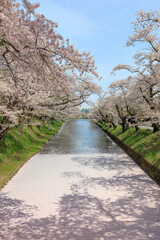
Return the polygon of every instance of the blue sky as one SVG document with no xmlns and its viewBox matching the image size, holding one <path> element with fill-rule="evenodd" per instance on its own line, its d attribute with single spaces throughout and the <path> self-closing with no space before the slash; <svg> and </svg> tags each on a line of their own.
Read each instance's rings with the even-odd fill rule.
<svg viewBox="0 0 160 240">
<path fill-rule="evenodd" d="M 48 18 L 57 22 L 59 26 L 57 31 L 65 38 L 69 38 L 72 44 L 81 51 L 90 51 L 94 57 L 99 74 L 103 79 L 97 84 L 101 85 L 104 90 L 106 90 L 112 81 L 126 77 L 126 73 L 122 72 L 118 72 L 115 77 L 110 75 L 110 74 L 114 66 L 118 64 L 133 64 L 132 56 L 136 53 L 137 47 L 124 47 L 129 35 L 133 34 L 132 22 L 134 21 L 136 12 L 142 10 L 146 11 L 155 10 L 160 10 L 160 0 L 41 0 L 37 0 L 40 4 L 39 13 L 43 14 Z"/>
</svg>

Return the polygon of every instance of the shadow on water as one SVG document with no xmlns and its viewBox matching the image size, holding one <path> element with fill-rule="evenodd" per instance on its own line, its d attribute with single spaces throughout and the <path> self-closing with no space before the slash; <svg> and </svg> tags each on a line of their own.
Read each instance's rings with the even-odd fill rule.
<svg viewBox="0 0 160 240">
<path fill-rule="evenodd" d="M 97 197 L 94 197 L 90 195 L 83 195 L 74 193 L 70 195 L 63 195 L 59 203 L 60 210 L 59 212 L 59 216 L 53 216 L 37 219 L 31 218 L 33 219 L 28 220 L 30 216 L 29 213 L 31 207 L 23 204 L 23 202 L 15 199 L 10 199 L 2 196 L 3 208 L 1 215 L 3 221 L 1 225 L 1 232 L 0 237 L 4 240 L 12 239 L 21 240 L 39 239 L 50 240 L 116 240 L 120 239 L 129 240 L 133 239 L 140 240 L 149 240 L 147 239 L 156 240 L 159 235 L 159 222 L 158 218 L 159 214 L 158 210 L 154 207 L 149 207 L 144 205 L 140 207 L 139 203 L 134 199 L 138 197 L 138 201 L 143 201 L 144 196 L 140 196 L 135 193 L 126 199 L 119 199 L 113 203 L 103 201 Z M 9 233 L 4 235 L 3 234 L 3 230 L 5 234 L 5 228 L 10 222 Z M 135 191 L 137 185 L 133 186 Z M 16 225 L 12 225 L 14 221 Z M 106 199 L 110 197 L 107 195 Z M 26 213 L 22 212 L 26 210 Z M 12 206 L 10 205 L 12 201 Z"/>
<path fill-rule="evenodd" d="M 49 215 L 42 217 L 37 214 L 41 210 L 37 202 L 33 205 L 26 204 L 26 202 L 10 196 L 8 192 L 1 193 L 0 202 L 0 239 L 5 240 L 84 240 L 149 240 L 158 240 L 160 235 L 160 215 L 159 211 L 160 207 L 160 192 L 159 188 L 148 176 L 144 174 L 128 156 L 120 149 L 94 124 L 86 120 L 70 120 L 63 128 L 46 146 L 40 155 L 45 161 L 36 160 L 42 167 L 56 159 L 61 159 L 50 155 L 49 159 L 41 154 L 56 153 L 60 154 L 69 153 L 78 153 L 78 155 L 68 155 L 69 161 L 65 155 L 66 164 L 73 163 L 71 168 L 65 168 L 58 173 L 62 181 L 69 185 L 69 192 L 65 193 L 64 188 L 56 203 L 57 213 L 52 207 Z M 51 168 L 51 174 L 47 168 L 47 174 L 43 173 L 46 171 L 39 172 L 42 181 L 46 180 L 50 191 L 51 186 L 55 191 L 59 191 L 57 183 L 51 184 L 52 179 L 51 176 L 56 173 Z M 54 203 L 55 194 L 47 201 Z M 88 155 L 79 155 L 79 153 L 99 153 Z M 46 186 L 40 182 L 42 188 Z M 50 181 L 47 180 L 49 175 Z M 36 196 L 31 193 L 32 197 Z M 32 168 L 33 174 L 35 173 Z"/>
<path fill-rule="evenodd" d="M 52 138 L 44 148 L 41 154 L 69 154 L 67 153 L 76 154 L 81 153 L 85 154 L 85 153 L 89 154 L 94 153 L 106 153 L 110 151 L 114 151 L 114 145 L 115 145 L 105 133 L 96 125 L 92 122 L 86 119 L 80 119 L 78 120 L 71 120 L 66 123 L 62 130 L 56 136 Z"/>
<path fill-rule="evenodd" d="M 132 163 L 128 162 L 124 158 L 123 163 L 121 161 L 117 163 L 110 158 L 106 158 L 106 162 L 103 155 L 98 157 L 73 157 L 72 160 L 80 165 L 101 171 L 109 164 L 110 171 L 118 168 L 121 173 L 111 177 L 90 177 L 79 171 L 70 171 L 61 173 L 63 178 L 79 178 L 77 185 L 71 183 L 71 193 L 62 195 L 58 203 L 58 215 L 54 215 L 50 212 L 50 216 L 41 218 L 37 218 L 32 215 L 32 211 L 37 206 L 30 206 L 19 200 L 10 198 L 5 194 L 1 194 L 1 210 L 0 214 L 1 224 L 0 237 L 4 240 L 12 239 L 21 240 L 39 239 L 48 240 L 116 240 L 121 239 L 126 240 L 130 240 L 134 239 L 139 240 L 156 240 L 160 236 L 159 195 L 159 190 L 156 184 L 154 185 L 155 189 L 151 191 L 154 182 L 141 172 L 137 174 L 129 176 L 122 172 L 121 165 L 126 164 L 127 167 L 131 167 Z M 105 197 L 102 197 L 96 193 L 96 197 L 94 194 L 94 189 L 103 190 Z M 7 227 L 7 234 L 4 233 Z M 92 189 L 93 193 L 89 191 Z"/>
</svg>

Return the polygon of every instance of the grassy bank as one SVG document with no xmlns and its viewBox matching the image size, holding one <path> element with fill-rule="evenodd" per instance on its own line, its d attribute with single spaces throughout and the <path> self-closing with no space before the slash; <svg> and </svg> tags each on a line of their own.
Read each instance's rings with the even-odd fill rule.
<svg viewBox="0 0 160 240">
<path fill-rule="evenodd" d="M 160 170 L 160 131 L 153 133 L 153 130 L 149 131 L 145 129 L 139 129 L 136 133 L 135 128 L 131 128 L 127 130 L 127 131 L 123 133 L 122 131 L 122 127 L 118 125 L 116 129 L 115 129 L 108 127 L 103 123 L 98 125 L 106 130 L 123 143 L 124 143 L 124 145 L 128 147 L 128 151 L 130 149 L 137 153 L 138 159 L 140 155 L 141 157 L 137 162 L 141 167 L 141 163 L 140 162 L 142 157 L 143 164 L 144 165 L 148 165 L 144 163 L 143 159 L 144 160 L 148 163 L 151 169 L 152 167 L 152 171 L 146 167 L 143 168 L 151 177 L 155 179 L 154 173 L 153 171 L 159 172 Z M 127 149 L 126 147 L 125 150 Z"/>
<path fill-rule="evenodd" d="M 24 127 L 22 134 L 19 134 L 16 127 L 12 129 L 9 130 L 0 142 L 0 189 L 4 186 L 6 182 L 10 179 L 29 158 L 41 150 L 44 144 L 59 130 L 62 125 L 62 122 L 52 121 L 52 123 L 48 125 L 49 124 L 43 124 L 41 128 L 39 129 L 35 126 L 32 127 L 32 129 L 29 127 Z"/>
</svg>

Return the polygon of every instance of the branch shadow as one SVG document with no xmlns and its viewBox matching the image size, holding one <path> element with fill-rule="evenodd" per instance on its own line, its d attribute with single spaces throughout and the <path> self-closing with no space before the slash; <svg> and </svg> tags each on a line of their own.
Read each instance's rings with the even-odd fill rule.
<svg viewBox="0 0 160 240">
<path fill-rule="evenodd" d="M 58 203 L 58 214 L 54 215 L 51 211 L 50 216 L 42 218 L 35 217 L 31 210 L 36 210 L 37 206 L 30 206 L 17 199 L 11 199 L 5 194 L 1 193 L 0 232 L 0 239 L 7 240 L 28 240 L 32 239 L 49 240 L 125 240 L 152 240 L 159 239 L 160 233 L 160 216 L 159 212 L 160 206 L 159 200 L 160 192 L 158 185 L 154 184 L 153 181 L 140 171 L 133 174 L 133 167 L 134 163 L 126 158 L 122 155 L 115 155 L 113 158 L 110 154 L 91 157 L 87 156 L 79 157 L 72 157 L 73 161 L 80 166 L 86 166 L 95 170 L 100 171 L 107 169 L 111 171 L 118 169 L 118 174 L 112 176 L 100 177 L 90 177 L 82 171 L 68 171 L 62 173 L 62 178 L 71 178 L 73 181 L 70 186 L 71 193 L 62 195 Z M 125 173 L 124 168 L 130 169 L 131 174 Z M 74 182 L 74 178 L 79 181 Z M 115 156 L 118 158 L 116 162 Z"/>
<path fill-rule="evenodd" d="M 74 161 L 78 163 L 78 164 L 87 167 L 85 166 L 92 168 L 96 170 L 102 171 L 105 169 L 109 170 L 110 171 L 117 170 L 117 168 L 119 172 L 123 172 L 122 171 L 127 169 L 132 170 L 133 166 L 135 166 L 135 162 L 126 154 L 124 154 L 123 150 L 116 153 L 109 153 L 96 156 L 82 156 L 72 157 L 72 161 Z"/>
<path fill-rule="evenodd" d="M 0 238 L 6 240 L 11 239 L 22 240 L 34 239 L 57 240 L 115 240 L 121 239 L 128 240 L 133 238 L 137 240 L 158 239 L 159 230 L 156 220 L 154 223 L 148 219 L 148 216 L 155 215 L 155 208 L 150 208 L 146 206 L 142 206 L 140 213 L 134 213 L 132 203 L 130 207 L 126 206 L 126 202 L 121 200 L 117 201 L 113 204 L 106 204 L 97 197 L 75 194 L 64 195 L 59 202 L 60 208 L 59 216 L 50 216 L 45 218 L 37 219 L 32 218 L 28 221 L 28 214 L 25 214 L 25 220 L 19 220 L 15 226 L 11 226 L 7 229 L 7 233 L 3 227 L 3 223 Z M 15 199 L 5 199 L 7 206 L 8 206 L 10 202 L 14 201 L 15 206 L 17 205 L 20 207 L 14 209 L 14 212 L 19 219 L 18 208 L 23 206 L 23 203 Z M 14 218 L 12 210 L 11 212 L 8 207 L 8 211 L 5 217 L 3 217 L 3 222 L 8 223 Z M 131 198 L 127 200 L 131 202 Z M 125 214 L 125 216 L 119 217 Z M 130 219 L 128 220 L 129 215 Z"/>
</svg>

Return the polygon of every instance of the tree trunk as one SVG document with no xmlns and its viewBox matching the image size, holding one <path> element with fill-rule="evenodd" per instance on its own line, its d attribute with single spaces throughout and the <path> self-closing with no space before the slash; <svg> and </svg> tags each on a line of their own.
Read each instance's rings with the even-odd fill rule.
<svg viewBox="0 0 160 240">
<path fill-rule="evenodd" d="M 7 127 L 3 130 L 0 131 L 0 141 L 2 139 L 5 134 L 9 129 L 9 126 Z"/>
<path fill-rule="evenodd" d="M 6 126 L 5 128 L 2 126 L 8 125 L 9 121 L 8 117 L 6 116 L 4 116 L 0 125 L 0 141 L 2 139 L 5 134 L 9 129 L 9 126 Z"/>
<path fill-rule="evenodd" d="M 19 133 L 22 134 L 22 132 L 25 120 L 25 116 L 20 116 L 19 120 L 18 129 Z"/>
<path fill-rule="evenodd" d="M 112 121 L 113 128 L 116 129 L 117 127 L 115 123 L 113 122 Z"/>
<path fill-rule="evenodd" d="M 136 133 L 139 129 L 138 124 L 136 124 L 135 127 Z"/>
<path fill-rule="evenodd" d="M 128 123 L 125 117 L 124 119 L 123 117 L 122 122 L 122 127 L 124 133 L 129 127 Z"/>
<path fill-rule="evenodd" d="M 154 133 L 160 130 L 160 126 L 158 121 L 157 123 L 154 123 L 152 124 L 153 130 Z"/>
<path fill-rule="evenodd" d="M 37 127 L 40 131 L 41 129 L 41 125 L 38 125 Z"/>
<path fill-rule="evenodd" d="M 3 124 L 4 126 L 8 121 L 9 120 L 8 117 L 4 116 L 0 125 L 0 132 L 3 128 Z"/>
</svg>

